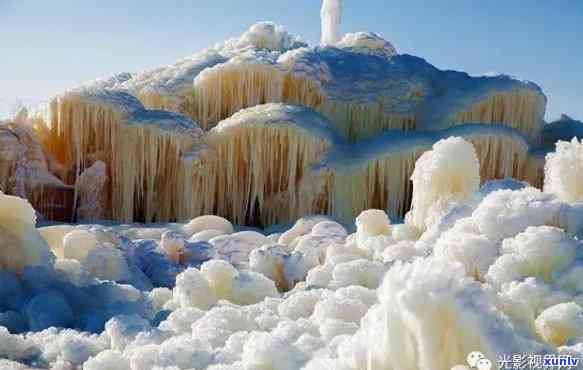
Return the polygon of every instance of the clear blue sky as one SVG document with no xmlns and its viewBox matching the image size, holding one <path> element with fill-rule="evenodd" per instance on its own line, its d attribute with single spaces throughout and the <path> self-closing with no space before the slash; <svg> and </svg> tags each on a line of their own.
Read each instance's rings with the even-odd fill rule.
<svg viewBox="0 0 583 370">
<path fill-rule="evenodd" d="M 25 101 L 43 99 L 81 82 L 123 71 L 130 71 L 171 63 L 202 48 L 240 34 L 256 21 L 271 20 L 286 26 L 290 32 L 300 35 L 312 45 L 320 39 L 319 0 L 98 0 L 0 0 L 0 102 L 19 98 Z M 503 72 L 534 81 L 543 87 L 550 100 L 547 117 L 551 119 L 564 112 L 583 120 L 583 0 L 345 0 L 343 32 L 370 30 L 379 33 L 392 42 L 400 52 L 421 56 L 439 68 L 462 70 L 472 74 Z"/>
</svg>

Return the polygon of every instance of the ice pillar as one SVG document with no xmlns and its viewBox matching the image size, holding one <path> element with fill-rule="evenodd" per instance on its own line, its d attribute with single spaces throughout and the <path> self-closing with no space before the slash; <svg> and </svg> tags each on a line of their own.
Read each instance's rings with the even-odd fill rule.
<svg viewBox="0 0 583 370">
<path fill-rule="evenodd" d="M 342 12 L 342 0 L 323 0 L 321 12 L 322 30 L 322 38 L 321 43 L 324 45 L 333 45 L 340 41 L 341 36 L 340 31 Z"/>
</svg>

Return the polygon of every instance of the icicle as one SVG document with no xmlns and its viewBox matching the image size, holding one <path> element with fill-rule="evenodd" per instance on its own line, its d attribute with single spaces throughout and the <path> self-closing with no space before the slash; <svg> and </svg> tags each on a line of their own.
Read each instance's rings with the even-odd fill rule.
<svg viewBox="0 0 583 370">
<path fill-rule="evenodd" d="M 472 106 L 470 110 L 458 113 L 449 119 L 451 125 L 462 123 L 502 123 L 516 129 L 524 134 L 531 140 L 535 142 L 539 138 L 543 124 L 543 120 L 546 103 L 544 96 L 539 93 L 528 90 L 516 90 L 518 91 L 496 93 L 485 100 L 476 105 Z"/>
<path fill-rule="evenodd" d="M 227 63 L 204 71 L 194 80 L 194 89 L 192 97 L 188 98 L 183 106 L 184 111 L 199 122 L 204 129 L 210 129 L 217 123 L 242 109 L 272 102 L 279 102 L 283 100 L 285 74 L 272 65 L 249 63 Z"/>
<path fill-rule="evenodd" d="M 528 157 L 523 170 L 524 176 L 524 180 L 533 186 L 542 189 L 544 184 L 545 172 L 545 158 L 544 153 L 531 153 Z"/>
<path fill-rule="evenodd" d="M 361 211 L 368 209 L 381 209 L 386 210 L 391 219 L 401 219 L 410 208 L 413 187 L 409 180 L 415 167 L 415 163 L 424 152 L 431 149 L 433 141 L 425 139 L 425 143 L 414 143 L 402 145 L 398 148 L 392 148 L 391 144 L 387 144 L 386 152 L 350 168 L 334 167 L 332 174 L 331 196 L 329 202 L 329 213 L 344 222 L 352 222 Z M 493 179 L 502 179 L 506 177 L 512 177 L 522 180 L 526 179 L 528 158 L 528 146 L 526 142 L 505 134 L 499 133 L 492 129 L 490 133 L 472 133 L 456 134 L 463 137 L 474 145 L 480 164 L 480 175 L 482 182 Z M 408 140 L 405 136 L 402 140 Z"/>
<path fill-rule="evenodd" d="M 51 102 L 48 121 L 37 123 L 37 131 L 42 135 L 44 147 L 66 167 L 66 179 L 68 183 L 74 183 L 83 170 L 99 160 L 106 164 L 110 180 L 107 187 L 107 203 L 105 207 L 105 217 L 127 222 L 137 219 L 148 222 L 156 221 L 169 221 L 176 218 L 181 198 L 173 195 L 177 188 L 182 155 L 197 142 L 201 131 L 190 121 L 184 123 L 184 118 L 168 112 L 145 111 L 139 102 L 127 94 L 97 91 L 99 92 L 74 93 L 62 96 Z"/>
<path fill-rule="evenodd" d="M 184 173 L 182 177 L 186 192 L 192 194 L 185 203 L 189 204 L 188 209 L 183 209 L 183 215 L 204 214 L 215 214 L 225 217 L 235 223 L 269 225 L 281 222 L 290 222 L 302 215 L 301 211 L 306 211 L 306 192 L 318 193 L 310 186 L 315 183 L 307 180 L 312 166 L 319 162 L 320 157 L 332 144 L 331 140 L 301 127 L 297 122 L 292 121 L 295 114 L 299 114 L 300 119 L 308 114 L 314 115 L 312 120 L 320 118 L 308 109 L 271 104 L 241 112 L 220 124 L 216 129 L 212 130 L 206 139 L 207 145 L 183 160 Z M 290 121 L 275 118 L 280 112 L 289 113 Z M 319 122 L 313 121 L 314 130 L 318 128 Z M 303 124 L 310 126 L 309 120 Z M 291 114 L 285 109 L 292 109 Z"/>
<path fill-rule="evenodd" d="M 184 99 L 180 106 L 179 110 L 201 124 L 204 129 L 211 129 L 221 120 L 226 119 L 242 109 L 267 103 L 278 102 L 302 105 L 316 109 L 337 125 L 337 130 L 352 141 L 372 137 L 381 132 L 392 129 L 415 130 L 415 115 L 386 115 L 381 104 L 356 104 L 348 102 L 329 101 L 316 81 L 282 70 L 274 65 L 255 63 L 228 63 L 205 70 L 195 80 L 192 95 Z"/>
</svg>

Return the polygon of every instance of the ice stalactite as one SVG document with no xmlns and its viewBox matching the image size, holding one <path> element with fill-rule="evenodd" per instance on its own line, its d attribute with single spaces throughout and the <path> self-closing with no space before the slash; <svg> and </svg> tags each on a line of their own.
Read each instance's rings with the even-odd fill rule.
<svg viewBox="0 0 583 370">
<path fill-rule="evenodd" d="M 266 103 L 283 102 L 290 104 L 297 104 L 313 108 L 325 115 L 334 123 L 341 134 L 353 141 L 371 137 L 378 133 L 392 129 L 415 130 L 415 116 L 407 114 L 401 115 L 390 115 L 385 113 L 381 103 L 362 104 L 330 100 L 322 90 L 320 85 L 317 81 L 286 70 L 280 66 L 256 62 L 250 63 L 234 62 L 220 65 L 206 70 L 196 78 L 192 93 L 183 100 L 179 110 L 200 123 L 203 128 L 208 129 L 242 109 Z"/>
<path fill-rule="evenodd" d="M 536 188 L 543 189 L 544 184 L 545 172 L 545 153 L 536 151 L 538 152 L 530 152 L 524 168 L 524 180 Z"/>
<path fill-rule="evenodd" d="M 321 43 L 324 45 L 333 45 L 340 41 L 341 37 L 342 2 L 341 0 L 323 0 L 322 5 L 321 12 L 322 34 Z"/>
<path fill-rule="evenodd" d="M 144 110 L 139 102 L 127 94 L 107 91 L 88 91 L 66 94 L 51 102 L 47 120 L 38 124 L 45 147 L 67 168 L 66 181 L 73 184 L 84 170 L 97 161 L 105 162 L 109 177 L 105 217 L 123 221 L 143 220 L 147 222 L 175 220 L 181 199 L 172 193 L 177 189 L 182 154 L 187 151 L 198 141 L 201 131 L 193 122 L 182 116 L 168 112 Z"/>
<path fill-rule="evenodd" d="M 391 130 L 405 130 L 403 131 L 415 130 L 416 124 L 416 119 L 414 115 L 404 114 L 405 115 L 387 114 L 383 110 L 382 104 L 377 103 L 371 104 L 357 104 L 346 102 L 336 102 L 325 99 L 319 111 L 331 120 L 336 123 L 339 132 L 345 137 L 353 142 L 364 139 L 371 138 L 383 132 Z"/>
<path fill-rule="evenodd" d="M 346 152 L 328 163 L 332 173 L 332 184 L 330 188 L 329 213 L 333 215 L 344 222 L 350 222 L 364 209 L 382 209 L 387 211 L 392 219 L 401 219 L 410 208 L 413 191 L 412 185 L 409 180 L 415 167 L 415 163 L 424 152 L 428 151 L 437 140 L 435 136 L 413 135 L 406 136 L 393 135 L 393 137 L 381 138 L 360 143 L 354 148 L 336 148 L 335 153 Z M 446 138 L 451 135 L 459 135 L 473 144 L 480 164 L 478 178 L 482 181 L 512 177 L 522 180 L 526 177 L 526 168 L 528 161 L 528 143 L 517 134 L 497 132 L 498 128 L 487 125 L 471 125 L 473 126 L 458 127 L 440 132 L 437 138 Z"/>
<path fill-rule="evenodd" d="M 393 153 L 369 161 L 357 169 L 339 170 L 334 170 L 333 190 L 330 209 L 331 214 L 343 221 L 353 220 L 361 211 L 368 209 L 380 209 L 387 210 L 391 219 L 400 219 L 408 211 L 412 189 L 408 179 L 413 171 L 416 159 L 427 149 L 425 145 L 401 152 Z"/>
<path fill-rule="evenodd" d="M 315 83 L 309 79 L 296 78 L 272 64 L 265 64 L 258 61 L 247 61 L 243 60 L 219 65 L 204 71 L 195 79 L 192 96 L 186 98 L 181 110 L 198 121 L 204 129 L 210 129 L 220 121 L 227 118 L 242 109 L 268 103 L 284 102 L 312 107 L 316 107 L 322 103 L 323 98 Z"/>
<path fill-rule="evenodd" d="M 180 99 L 158 92 L 145 89 L 139 92 L 137 96 L 143 105 L 149 109 L 158 110 L 163 110 L 176 112 L 180 112 L 179 103 L 176 102 L 181 100 Z"/>
<path fill-rule="evenodd" d="M 211 210 L 235 223 L 268 225 L 280 222 L 288 222 L 298 217 L 301 202 L 299 198 L 310 196 L 304 193 L 315 190 L 302 188 L 303 179 L 308 176 L 312 166 L 318 163 L 322 154 L 332 146 L 333 135 L 328 122 L 311 110 L 306 108 L 276 104 L 269 104 L 241 111 L 229 119 L 222 122 L 212 130 L 206 139 L 208 147 L 204 152 L 201 163 L 196 156 L 185 164 L 198 170 L 188 169 L 192 176 L 185 179 L 193 186 L 203 186 L 195 190 L 186 190 L 197 192 L 190 201 L 192 207 L 191 211 Z M 200 166 L 204 167 L 204 172 L 200 172 Z"/>
<path fill-rule="evenodd" d="M 521 132 L 531 140 L 536 141 L 540 134 L 543 126 L 543 119 L 546 106 L 546 100 L 542 94 L 528 90 L 516 90 L 518 91 L 500 92 L 494 93 L 486 99 L 473 106 L 468 110 L 456 113 L 449 119 L 450 124 L 455 124 L 472 122 L 485 123 L 505 124 Z"/>
</svg>

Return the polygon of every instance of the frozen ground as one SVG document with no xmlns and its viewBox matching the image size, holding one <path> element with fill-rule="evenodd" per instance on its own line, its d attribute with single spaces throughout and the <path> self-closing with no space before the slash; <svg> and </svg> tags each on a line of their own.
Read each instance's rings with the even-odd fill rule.
<svg viewBox="0 0 583 370">
<path fill-rule="evenodd" d="M 578 239 L 583 231 L 583 198 L 577 186 L 583 173 L 583 143 L 566 142 L 547 158 L 545 193 L 515 180 L 491 181 L 480 187 L 479 162 L 472 144 L 456 136 L 438 142 L 417 161 L 413 177 L 413 204 L 404 224 L 392 224 L 383 210 L 364 211 L 355 221 L 355 233 L 323 216 L 305 218 L 275 234 L 236 230 L 230 222 L 217 216 L 201 216 L 186 224 L 172 224 L 146 228 L 128 225 L 106 226 L 93 225 L 34 227 L 34 212 L 25 200 L 0 194 L 0 268 L 0 369 L 27 369 L 144 370 L 153 369 L 266 370 L 323 369 L 338 370 L 417 369 L 432 370 L 465 369 L 467 354 L 478 350 L 493 362 L 503 355 L 523 353 L 583 355 L 583 247 Z"/>
</svg>

